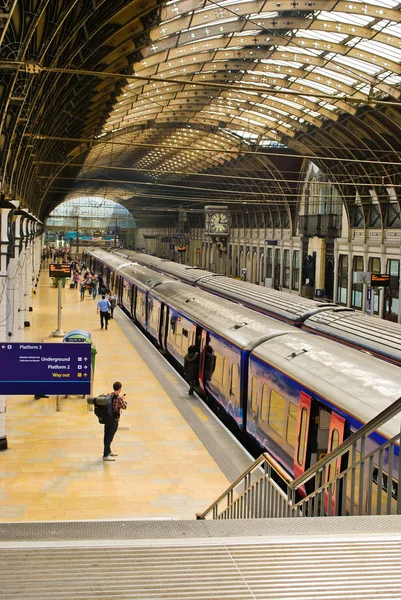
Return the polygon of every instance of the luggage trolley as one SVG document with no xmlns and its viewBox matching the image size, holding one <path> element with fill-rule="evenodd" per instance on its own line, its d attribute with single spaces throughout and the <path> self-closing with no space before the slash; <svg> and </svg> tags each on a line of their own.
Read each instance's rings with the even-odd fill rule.
<svg viewBox="0 0 401 600">
<path fill-rule="evenodd" d="M 79 343 L 86 342 L 91 343 L 91 394 L 92 392 L 94 375 L 95 371 L 95 359 L 97 352 L 92 340 L 90 332 L 85 331 L 83 330 L 77 329 L 66 333 L 62 341 L 62 342 L 73 343 Z M 85 394 L 81 397 L 85 398 Z M 65 395 L 65 399 L 69 396 Z"/>
</svg>

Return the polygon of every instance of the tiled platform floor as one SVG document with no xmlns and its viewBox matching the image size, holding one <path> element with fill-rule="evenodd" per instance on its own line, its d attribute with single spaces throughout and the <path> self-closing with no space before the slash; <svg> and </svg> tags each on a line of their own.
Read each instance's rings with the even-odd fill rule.
<svg viewBox="0 0 401 600">
<path fill-rule="evenodd" d="M 228 485 L 228 481 L 126 337 L 115 321 L 111 321 L 109 331 L 101 330 L 95 302 L 87 296 L 81 303 L 78 290 L 63 289 L 62 328 L 67 331 L 80 327 L 91 332 L 97 351 L 94 387 L 94 394 L 110 391 L 113 380 L 122 380 L 129 406 L 123 414 L 113 448 L 119 455 L 115 463 L 102 462 L 103 429 L 92 412 L 88 412 L 86 399 L 75 397 L 61 400 L 61 410 L 57 413 L 55 397 L 35 401 L 31 396 L 8 396 L 6 425 L 9 450 L 0 453 L 0 521 L 31 521 L 152 518 L 193 519 L 196 512 L 210 504 Z M 25 341 L 55 341 L 50 335 L 57 325 L 57 292 L 43 268 L 30 316 L 32 327 L 25 329 Z"/>
</svg>

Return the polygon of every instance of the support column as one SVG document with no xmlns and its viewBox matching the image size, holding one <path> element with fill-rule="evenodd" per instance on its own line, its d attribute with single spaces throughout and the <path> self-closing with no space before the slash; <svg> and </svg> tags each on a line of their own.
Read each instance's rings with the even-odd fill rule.
<svg viewBox="0 0 401 600">
<path fill-rule="evenodd" d="M 9 202 L 3 201 L 0 207 L 0 342 L 8 342 L 7 327 L 7 320 L 8 300 L 7 296 L 8 262 L 8 251 L 10 224 L 11 215 L 15 207 Z M 5 418 L 6 410 L 6 400 L 4 395 L 0 395 L 0 450 L 7 450 L 7 442 Z"/>
<path fill-rule="evenodd" d="M 385 296 L 385 289 L 381 287 L 380 289 L 379 287 L 379 318 L 383 319 L 384 318 Z M 381 247 L 381 267 L 380 272 L 382 273 L 386 273 L 386 250 L 384 244 L 382 244 Z"/>
<path fill-rule="evenodd" d="M 348 253 L 348 269 L 347 302 L 347 307 L 351 307 L 352 297 L 353 275 L 353 255 L 352 248 L 351 244 L 349 244 Z"/>
<path fill-rule="evenodd" d="M 26 258 L 24 271 L 23 275 L 24 279 L 24 314 L 25 316 L 23 324 L 24 327 L 30 327 L 30 318 L 29 314 L 32 310 L 32 295 L 33 275 L 32 264 L 33 242 L 33 221 L 30 214 L 26 220 L 26 235 L 27 233 L 25 254 Z"/>
<path fill-rule="evenodd" d="M 339 255 L 339 250 L 338 245 L 336 240 L 334 243 L 334 272 L 333 293 L 333 302 L 337 304 L 338 298 L 338 277 Z"/>
</svg>

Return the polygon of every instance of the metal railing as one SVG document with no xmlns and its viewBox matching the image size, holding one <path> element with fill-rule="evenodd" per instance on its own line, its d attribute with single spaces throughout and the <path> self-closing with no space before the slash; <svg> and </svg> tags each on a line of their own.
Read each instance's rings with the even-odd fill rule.
<svg viewBox="0 0 401 600">
<path fill-rule="evenodd" d="M 392 514 L 401 514 L 401 497 L 398 487 L 401 475 L 401 462 L 399 458 L 401 432 L 369 453 L 368 436 L 401 411 L 401 397 L 367 424 L 354 433 L 335 449 L 312 466 L 295 480 L 291 479 L 287 472 L 271 457 L 266 453 L 262 454 L 217 500 L 202 513 L 197 515 L 197 519 L 253 518 L 272 517 Z M 336 473 L 339 466 L 340 472 Z"/>
</svg>

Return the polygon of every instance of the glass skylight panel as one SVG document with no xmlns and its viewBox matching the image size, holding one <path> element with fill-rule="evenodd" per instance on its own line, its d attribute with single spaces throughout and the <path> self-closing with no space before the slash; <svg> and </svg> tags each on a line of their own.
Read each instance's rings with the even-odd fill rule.
<svg viewBox="0 0 401 600">
<path fill-rule="evenodd" d="M 332 21 L 340 23 L 343 23 L 365 27 L 368 27 L 370 23 L 375 19 L 370 16 L 364 16 L 354 13 L 350 13 L 334 12 L 330 13 L 325 11 L 323 11 L 315 17 L 319 20 L 323 20 Z"/>
<path fill-rule="evenodd" d="M 299 29 L 296 37 L 300 37 L 308 39 L 314 39 L 324 41 L 329 41 L 334 43 L 339 44 L 349 37 L 347 34 L 343 34 L 329 31 L 322 31 L 315 29 L 303 30 Z"/>
<path fill-rule="evenodd" d="M 374 75 L 381 71 L 381 68 L 370 63 L 365 62 L 345 55 L 336 55 L 331 59 L 335 62 L 339 62 L 343 66 L 348 66 L 354 70 L 370 75 Z"/>
<path fill-rule="evenodd" d="M 345 85 L 352 86 L 356 85 L 358 80 L 354 77 L 355 78 L 348 77 L 342 72 L 338 72 L 334 70 L 327 69 L 316 67 L 312 67 L 313 73 L 316 73 L 320 74 L 329 80 L 334 78 L 335 80 L 345 84 Z"/>
<path fill-rule="evenodd" d="M 362 49 L 374 54 L 388 59 L 393 62 L 397 62 L 401 60 L 401 50 L 375 41 L 369 40 L 365 40 L 358 43 L 358 48 Z"/>
<path fill-rule="evenodd" d="M 384 30 L 378 26 L 379 24 L 375 25 L 372 29 L 377 29 L 387 36 L 391 36 L 395 38 L 397 38 L 398 43 L 400 43 L 399 40 L 401 37 L 401 25 L 393 23 L 385 28 Z"/>
<path fill-rule="evenodd" d="M 399 2 L 395 0 L 364 0 L 363 4 L 364 3 L 370 5 L 379 6 L 387 8 L 394 8 L 398 6 L 399 6 Z"/>
<path fill-rule="evenodd" d="M 389 85 L 399 85 L 401 82 L 401 76 L 394 75 L 390 75 L 383 78 L 383 82 L 384 82 Z"/>
</svg>

